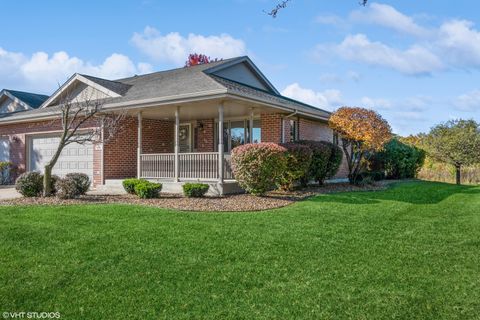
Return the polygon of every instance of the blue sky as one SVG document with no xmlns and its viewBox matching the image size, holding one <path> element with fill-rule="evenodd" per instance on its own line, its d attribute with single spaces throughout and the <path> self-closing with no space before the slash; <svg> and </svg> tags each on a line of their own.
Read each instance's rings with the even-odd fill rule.
<svg viewBox="0 0 480 320">
<path fill-rule="evenodd" d="M 0 87 L 44 93 L 49 93 L 76 71 L 112 79 L 181 66 L 190 51 L 203 52 L 213 57 L 225 58 L 248 54 L 282 93 L 325 109 L 333 110 L 342 105 L 363 106 L 377 110 L 390 122 L 395 132 L 405 135 L 429 130 L 432 125 L 453 118 L 473 118 L 480 122 L 480 4 L 476 1 L 371 1 L 367 7 L 358 6 L 358 0 L 292 0 L 288 8 L 282 11 L 275 20 L 263 13 L 277 2 L 270 0 L 196 1 L 84 1 L 80 4 L 66 1 L 16 1 L 3 1 L 0 28 Z"/>
</svg>

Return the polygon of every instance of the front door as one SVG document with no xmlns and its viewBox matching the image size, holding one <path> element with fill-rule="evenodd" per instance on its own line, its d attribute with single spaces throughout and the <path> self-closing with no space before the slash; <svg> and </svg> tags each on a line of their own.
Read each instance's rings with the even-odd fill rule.
<svg viewBox="0 0 480 320">
<path fill-rule="evenodd" d="M 180 124 L 179 129 L 179 148 L 181 153 L 186 153 L 191 152 L 191 125 L 189 124 Z"/>
</svg>

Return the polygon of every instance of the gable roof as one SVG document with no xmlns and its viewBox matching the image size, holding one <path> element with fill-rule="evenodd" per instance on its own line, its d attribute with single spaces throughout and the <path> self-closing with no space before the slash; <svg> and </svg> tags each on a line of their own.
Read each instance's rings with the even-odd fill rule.
<svg viewBox="0 0 480 320">
<path fill-rule="evenodd" d="M 54 102 L 62 92 L 76 81 L 80 81 L 101 91 L 109 97 L 105 101 L 104 108 L 134 108 L 148 104 L 169 103 L 186 99 L 203 99 L 231 95 L 255 100 L 261 103 L 271 104 L 289 110 L 297 110 L 305 114 L 324 119 L 329 118 L 329 112 L 301 102 L 282 96 L 278 91 L 258 69 L 248 57 L 238 57 L 200 65 L 185 67 L 115 80 L 109 80 L 81 74 L 75 74 L 51 96 L 48 100 L 43 103 L 42 108 L 39 112 L 28 111 L 21 115 L 10 115 L 14 117 L 40 117 L 52 113 L 56 109 Z M 236 81 L 216 74 L 225 74 L 220 72 L 240 63 L 245 64 L 253 74 L 262 84 L 262 88 Z"/>
<path fill-rule="evenodd" d="M 6 89 L 5 89 L 0 92 L 0 96 L 6 95 L 7 96 L 11 99 L 13 100 L 18 99 L 19 102 L 24 104 L 27 108 L 35 109 L 39 107 L 42 103 L 48 99 L 48 95 L 37 94 L 33 93 L 14 90 Z"/>
</svg>

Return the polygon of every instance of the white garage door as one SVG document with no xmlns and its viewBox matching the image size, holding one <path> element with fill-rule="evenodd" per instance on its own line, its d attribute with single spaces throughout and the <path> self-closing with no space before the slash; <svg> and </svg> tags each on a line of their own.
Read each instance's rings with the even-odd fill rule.
<svg viewBox="0 0 480 320">
<path fill-rule="evenodd" d="M 63 177 L 68 173 L 76 172 L 87 174 L 92 180 L 93 176 L 93 144 L 88 144 L 82 145 L 75 143 L 73 143 L 66 146 L 63 150 L 53 170 L 53 174 Z M 32 137 L 30 141 L 30 150 L 29 154 L 30 162 L 30 171 L 38 171 L 43 172 L 45 164 L 50 161 L 57 149 L 60 138 L 53 136 L 43 136 L 39 137 Z"/>
<path fill-rule="evenodd" d="M 10 161 L 10 146 L 8 138 L 0 138 L 0 162 L 6 161 Z"/>
</svg>

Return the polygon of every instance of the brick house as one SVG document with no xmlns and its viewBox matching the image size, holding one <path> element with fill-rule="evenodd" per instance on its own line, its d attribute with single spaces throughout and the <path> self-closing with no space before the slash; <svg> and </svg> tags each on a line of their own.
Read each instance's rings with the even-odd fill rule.
<svg viewBox="0 0 480 320">
<path fill-rule="evenodd" d="M 66 92 L 74 99 L 80 100 L 87 96 L 94 96 L 105 101 L 101 112 L 110 113 L 122 112 L 127 114 L 118 133 L 105 143 L 80 145 L 72 144 L 65 148 L 54 169 L 53 174 L 63 175 L 69 172 L 83 172 L 91 176 L 95 188 L 108 188 L 118 186 L 122 178 L 137 177 L 162 181 L 165 191 L 178 191 L 182 182 L 191 180 L 209 182 L 214 193 L 223 194 L 239 189 L 229 167 L 229 152 L 237 145 L 252 142 L 284 142 L 302 139 L 334 141 L 334 134 L 328 126 L 329 112 L 282 96 L 247 56 L 197 66 L 176 69 L 111 81 L 86 75 L 75 74 L 37 108 L 18 112 L 5 112 L 0 114 L 0 152 L 18 167 L 19 171 L 40 171 L 56 149 L 60 130 L 59 111 L 60 96 Z M 343 164 L 337 178 L 345 178 L 345 165 Z"/>
</svg>

